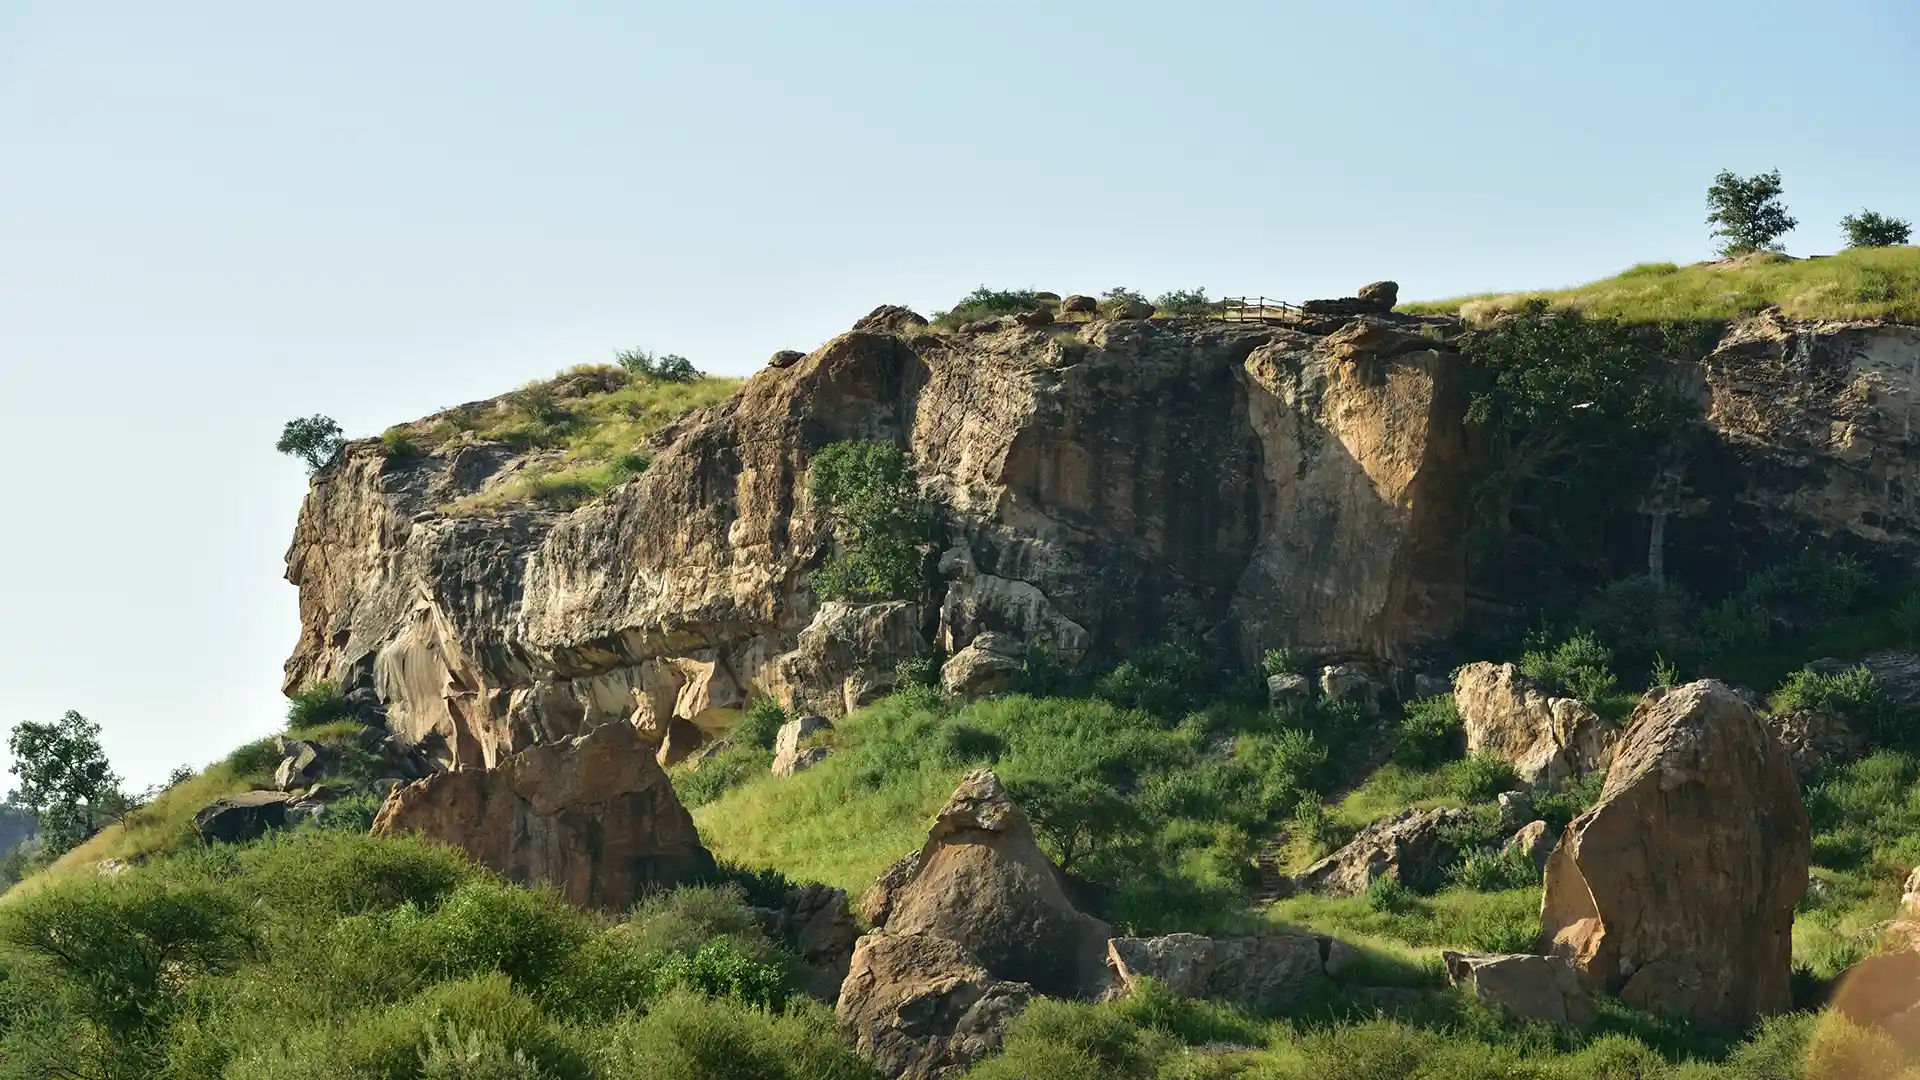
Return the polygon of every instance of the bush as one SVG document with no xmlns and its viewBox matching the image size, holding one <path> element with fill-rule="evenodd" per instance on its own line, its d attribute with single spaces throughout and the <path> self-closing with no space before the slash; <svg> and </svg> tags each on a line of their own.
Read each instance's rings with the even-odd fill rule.
<svg viewBox="0 0 1920 1080">
<path fill-rule="evenodd" d="M 1455 887 L 1484 892 L 1492 892 L 1535 887 L 1540 884 L 1541 874 L 1528 857 L 1520 852 L 1506 852 L 1490 848 L 1482 848 L 1465 853 L 1448 871 L 1448 882 Z"/>
<path fill-rule="evenodd" d="M 1793 673 L 1769 698 L 1769 707 L 1776 713 L 1813 712 L 1837 719 L 1876 743 L 1899 745 L 1912 737 L 1905 712 L 1882 691 L 1869 669 L 1861 666 L 1835 674 L 1822 674 L 1804 669 Z"/>
<path fill-rule="evenodd" d="M 1653 655 L 1687 655 L 1698 649 L 1695 607 L 1690 595 L 1676 586 L 1663 585 L 1644 575 L 1613 582 L 1582 608 L 1582 620 L 1596 638 L 1607 647 L 1613 657 L 1634 666 L 1650 664 Z"/>
<path fill-rule="evenodd" d="M 1860 213 L 1847 215 L 1841 219 L 1840 225 L 1847 238 L 1847 246 L 1853 248 L 1900 246 L 1909 243 L 1911 236 L 1911 224 L 1907 221 L 1863 209 Z"/>
<path fill-rule="evenodd" d="M 261 786 L 271 779 L 281 759 L 281 755 L 273 739 L 267 738 L 244 744 L 230 753 L 227 760 L 236 777 L 258 781 L 254 786 Z"/>
<path fill-rule="evenodd" d="M 677 796 L 684 806 L 691 809 L 706 805 L 717 800 L 733 788 L 769 770 L 773 760 L 771 751 L 752 746 L 735 744 L 690 766 L 674 771 L 671 778 Z"/>
<path fill-rule="evenodd" d="M 430 934 L 439 956 L 450 971 L 464 973 L 498 971 L 529 992 L 540 988 L 564 963 L 567 955 L 586 941 L 593 931 L 583 917 L 555 892 L 530 890 L 485 878 L 468 881 L 454 890 L 429 919 Z"/>
<path fill-rule="evenodd" d="M 1163 294 L 1152 303 L 1158 312 L 1177 317 L 1196 317 L 1205 315 L 1212 311 L 1215 305 L 1208 297 L 1204 289 L 1198 288 L 1189 290 L 1174 290 Z"/>
<path fill-rule="evenodd" d="M 1518 665 L 1521 673 L 1555 694 L 1576 698 L 1594 707 L 1613 692 L 1617 679 L 1610 669 L 1611 653 L 1592 632 L 1582 630 L 1550 650 L 1536 649 L 1525 652 Z"/>
<path fill-rule="evenodd" d="M 383 451 L 388 459 L 394 461 L 404 461 L 419 456 L 421 450 L 410 429 L 404 426 L 396 426 L 385 429 L 380 438 Z"/>
<path fill-rule="evenodd" d="M 926 513 L 920 498 L 918 479 L 909 455 L 891 443 L 845 442 L 828 445 L 812 460 L 809 470 L 810 498 L 837 532 L 842 549 L 812 575 L 813 589 L 824 599 L 886 600 L 915 598 L 925 589 L 924 557 L 919 547 L 926 529 Z"/>
<path fill-rule="evenodd" d="M 1144 825 L 1136 810 L 1110 785 L 1095 779 L 1041 777 L 1019 779 L 1010 784 L 1010 795 L 1029 817 L 1037 834 L 1063 870 L 1070 869 L 1079 858 L 1137 837 Z"/>
<path fill-rule="evenodd" d="M 950 310 L 936 314 L 933 321 L 943 326 L 952 327 L 979 320 L 1023 313 L 1052 306 L 1051 302 L 1032 289 L 1002 290 L 992 289 L 983 284 L 964 297 Z"/>
<path fill-rule="evenodd" d="M 1776 609 L 1795 606 L 1809 607 L 1822 616 L 1830 618 L 1853 611 L 1874 592 L 1878 583 L 1873 572 L 1858 560 L 1844 553 L 1826 553 L 1808 548 L 1787 562 L 1771 567 L 1749 578 L 1736 599 L 1745 607 Z"/>
<path fill-rule="evenodd" d="M 1161 644 L 1140 649 L 1097 682 L 1096 694 L 1123 708 L 1136 708 L 1169 717 L 1186 712 L 1205 702 L 1217 680 L 1199 656 L 1191 650 L 1179 645 Z"/>
<path fill-rule="evenodd" d="M 1118 307 L 1129 302 L 1142 303 L 1147 303 L 1145 296 L 1137 291 L 1126 287 L 1117 286 L 1107 290 L 1101 294 L 1100 303 L 1101 310 L 1109 312 Z"/>
<path fill-rule="evenodd" d="M 1493 800 L 1500 794 L 1519 787 L 1519 778 L 1513 766 L 1504 760 L 1490 755 L 1476 754 L 1449 766 L 1447 777 L 1447 793 L 1467 803 L 1483 803 Z"/>
<path fill-rule="evenodd" d="M 779 731 L 789 720 L 787 713 L 778 703 L 768 698 L 755 699 L 727 735 L 728 740 L 735 745 L 763 750 L 773 750 Z"/>
<path fill-rule="evenodd" d="M 275 833 L 239 852 L 239 870 L 245 874 L 239 886 L 280 908 L 318 918 L 333 918 L 390 910 L 408 905 L 431 910 L 461 885 L 482 873 L 460 850 L 410 837 L 378 837 L 335 830 L 315 833 Z"/>
<path fill-rule="evenodd" d="M 304 729 L 317 728 L 336 721 L 351 718 L 353 711 L 338 687 L 330 684 L 314 684 L 289 694 L 286 715 L 286 724 L 289 732 L 296 734 Z"/>
<path fill-rule="evenodd" d="M 761 1008 L 778 1008 L 792 992 L 787 973 L 780 965 L 764 962 L 744 952 L 730 941 L 723 938 L 705 943 L 693 954 L 676 953 L 667 956 L 656 971 L 655 992 L 665 993 L 675 988 L 695 990 L 711 998 L 726 998 Z"/>
<path fill-rule="evenodd" d="M 1416 768 L 1431 767 L 1458 757 L 1464 751 L 1464 728 L 1454 698 L 1447 694 L 1418 700 L 1408 704 L 1400 728 L 1396 755 L 1403 763 Z"/>
<path fill-rule="evenodd" d="M 1268 650 L 1261 656 L 1261 669 L 1263 674 L 1269 677 L 1285 674 L 1303 674 L 1309 664 L 1308 658 L 1288 649 L 1282 648 Z"/>
<path fill-rule="evenodd" d="M 895 668 L 896 686 L 903 687 L 919 686 L 924 687 L 934 687 L 939 685 L 940 677 L 940 665 L 934 656 L 915 656 L 899 661 Z"/>
<path fill-rule="evenodd" d="M 844 1044 L 828 1008 L 798 1001 L 783 1014 L 748 1008 L 724 999 L 717 1001 L 684 990 L 658 1001 L 645 1014 L 617 1023 L 597 1039 L 596 1061 L 605 1077 L 645 1077 L 649 1080 L 873 1080 L 876 1073 Z"/>
<path fill-rule="evenodd" d="M 681 383 L 693 383 L 702 378 L 702 374 L 687 358 L 670 353 L 657 356 L 645 350 L 632 349 L 616 351 L 615 359 L 619 366 L 635 377 L 654 382 Z"/>
</svg>

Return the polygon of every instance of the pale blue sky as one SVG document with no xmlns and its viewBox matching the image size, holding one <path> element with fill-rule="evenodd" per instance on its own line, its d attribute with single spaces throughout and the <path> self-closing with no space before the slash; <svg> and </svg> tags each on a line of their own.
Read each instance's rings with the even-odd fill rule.
<svg viewBox="0 0 1920 1080">
<path fill-rule="evenodd" d="M 1088 292 L 1117 284 L 1307 299 L 1393 276 L 1409 298 L 1590 280 L 1639 261 L 1706 257 L 1703 192 L 1714 171 L 1783 169 L 1798 254 L 1836 248 L 1838 217 L 1863 205 L 1920 219 L 1920 5 L 1907 0 L 1800 3 L 1661 2 L 971 3 L 247 3 L 0 0 L 0 564 L 0 727 L 77 708 L 102 723 L 112 760 L 138 784 L 213 758 L 279 722 L 279 666 L 296 635 L 295 596 L 280 573 L 305 476 L 270 448 L 284 419 L 320 410 L 360 434 L 633 345 L 683 353 L 711 371 L 745 375 L 777 348 L 812 348 L 882 301 L 941 308 L 979 282 Z"/>
</svg>

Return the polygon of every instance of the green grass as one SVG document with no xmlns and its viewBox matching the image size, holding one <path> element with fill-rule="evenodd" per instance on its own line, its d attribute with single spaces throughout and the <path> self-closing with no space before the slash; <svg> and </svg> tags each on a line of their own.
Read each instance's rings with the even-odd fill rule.
<svg viewBox="0 0 1920 1080">
<path fill-rule="evenodd" d="M 1683 267 L 1670 263 L 1641 264 L 1610 278 L 1566 289 L 1481 294 L 1444 300 L 1402 304 L 1398 310 L 1411 313 L 1457 314 L 1475 321 L 1518 309 L 1527 298 L 1544 297 L 1554 305 L 1633 323 L 1653 323 L 1683 320 L 1727 320 L 1776 305 L 1789 317 L 1815 319 L 1886 319 L 1920 323 L 1920 246 L 1852 250 L 1821 258 L 1791 260 L 1783 256 L 1752 256 L 1727 264 L 1705 263 Z"/>
<path fill-rule="evenodd" d="M 398 440 L 417 453 L 441 453 L 468 442 L 503 442 L 526 451 L 550 451 L 551 459 L 537 460 L 509 481 L 453 502 L 442 509 L 453 514 L 486 513 L 531 502 L 563 510 L 582 505 L 644 470 L 650 461 L 646 441 L 672 421 L 693 410 L 710 407 L 730 396 L 743 380 L 707 376 L 687 383 L 639 378 L 613 365 L 583 365 L 492 400 L 457 407 L 391 431 L 384 438 L 390 448 Z"/>
</svg>

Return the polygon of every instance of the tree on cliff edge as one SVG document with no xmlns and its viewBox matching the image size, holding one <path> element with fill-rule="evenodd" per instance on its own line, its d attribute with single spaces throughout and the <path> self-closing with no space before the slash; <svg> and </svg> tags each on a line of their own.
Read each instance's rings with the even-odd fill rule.
<svg viewBox="0 0 1920 1080">
<path fill-rule="evenodd" d="M 287 422 L 276 445 L 277 452 L 298 457 L 304 461 L 310 472 L 318 470 L 327 464 L 344 444 L 345 439 L 341 428 L 332 418 L 317 414 L 311 417 L 295 419 Z"/>
<path fill-rule="evenodd" d="M 1778 239 L 1797 226 L 1797 220 L 1789 216 L 1780 198 L 1783 191 L 1781 173 L 1777 170 L 1744 178 L 1730 171 L 1719 172 L 1709 189 L 1707 200 L 1710 211 L 1706 222 L 1715 226 L 1712 235 L 1723 238 L 1719 254 L 1728 257 L 1760 251 L 1781 251 Z"/>
</svg>

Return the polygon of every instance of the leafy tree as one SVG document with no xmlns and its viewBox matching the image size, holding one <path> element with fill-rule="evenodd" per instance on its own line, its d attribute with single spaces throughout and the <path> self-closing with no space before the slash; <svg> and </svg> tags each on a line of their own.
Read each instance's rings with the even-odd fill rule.
<svg viewBox="0 0 1920 1080">
<path fill-rule="evenodd" d="M 1911 223 L 1903 219 L 1895 218 L 1864 209 L 1858 214 L 1850 214 L 1842 218 L 1840 224 L 1847 237 L 1847 246 L 1853 248 L 1900 246 L 1909 243 L 1911 236 Z"/>
<path fill-rule="evenodd" d="M 1028 816 L 1040 838 L 1051 848 L 1062 869 L 1070 869 L 1076 861 L 1142 833 L 1142 822 L 1138 813 L 1113 787 L 1095 778 L 1037 778 L 1015 781 L 1009 793 Z"/>
<path fill-rule="evenodd" d="M 1778 239 L 1797 226 L 1797 220 L 1789 216 L 1780 198 L 1783 190 L 1780 171 L 1775 171 L 1742 177 L 1730 171 L 1719 172 L 1709 190 L 1707 199 L 1710 212 L 1706 222 L 1715 226 L 1712 235 L 1724 238 L 1719 251 L 1724 257 L 1759 251 L 1780 250 Z"/>
<path fill-rule="evenodd" d="M 1484 385 L 1471 396 L 1466 419 L 1485 437 L 1491 468 L 1474 493 L 1475 525 L 1498 541 L 1517 526 L 1535 529 L 1560 558 L 1592 546 L 1603 521 L 1611 514 L 1634 512 L 1684 438 L 1694 408 L 1657 376 L 1652 355 L 1636 331 L 1613 320 L 1551 309 L 1545 300 L 1533 299 L 1516 314 L 1470 336 L 1464 346 L 1467 359 L 1480 370 Z"/>
<path fill-rule="evenodd" d="M 1146 297 L 1136 290 L 1121 286 L 1116 286 L 1107 290 L 1101 294 L 1101 309 L 1110 309 L 1123 303 L 1132 302 L 1147 303 Z"/>
<path fill-rule="evenodd" d="M 8 745 L 15 760 L 10 771 L 21 781 L 13 799 L 36 816 L 48 855 L 59 855 L 94 833 L 101 810 L 118 796 L 119 777 L 112 772 L 99 740 L 99 726 L 75 711 L 67 711 L 60 720 L 52 723 L 23 722 L 13 729 Z"/>
<path fill-rule="evenodd" d="M 811 577 L 814 590 L 825 599 L 885 600 L 911 598 L 925 586 L 920 542 L 926 531 L 926 514 L 920 496 L 917 474 L 907 453 L 889 442 L 840 442 L 825 447 L 810 465 L 810 496 L 840 537 L 841 550 Z"/>
<path fill-rule="evenodd" d="M 685 357 L 670 353 L 657 356 L 645 350 L 632 349 L 616 351 L 615 358 L 617 363 L 634 376 L 657 382 L 690 383 L 698 381 L 703 374 Z"/>
<path fill-rule="evenodd" d="M 288 421 L 276 445 L 277 452 L 300 458 L 312 472 L 322 468 L 336 455 L 345 442 L 342 430 L 334 420 L 324 415 L 317 415 Z"/>
</svg>

